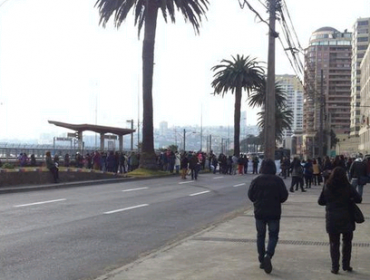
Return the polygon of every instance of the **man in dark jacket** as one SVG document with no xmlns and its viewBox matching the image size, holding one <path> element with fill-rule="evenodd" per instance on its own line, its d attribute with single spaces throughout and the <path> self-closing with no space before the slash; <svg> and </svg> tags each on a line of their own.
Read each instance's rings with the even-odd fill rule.
<svg viewBox="0 0 370 280">
<path fill-rule="evenodd" d="M 360 158 L 357 158 L 352 164 L 349 170 L 349 178 L 352 185 L 357 191 L 360 195 L 362 198 L 363 192 L 363 187 L 367 182 L 360 181 L 360 179 L 365 178 L 367 178 L 367 166 L 365 162 Z"/>
<path fill-rule="evenodd" d="M 273 257 L 278 240 L 280 222 L 281 212 L 281 204 L 287 200 L 288 196 L 288 192 L 285 183 L 280 177 L 276 175 L 276 166 L 273 160 L 263 160 L 260 171 L 262 173 L 252 181 L 248 193 L 248 197 L 254 204 L 254 211 L 257 233 L 257 241 L 258 257 L 260 264 L 260 268 L 265 270 L 266 273 L 271 273 L 272 269 L 271 258 Z M 269 238 L 267 250 L 265 248 L 266 226 L 268 224 Z"/>
</svg>

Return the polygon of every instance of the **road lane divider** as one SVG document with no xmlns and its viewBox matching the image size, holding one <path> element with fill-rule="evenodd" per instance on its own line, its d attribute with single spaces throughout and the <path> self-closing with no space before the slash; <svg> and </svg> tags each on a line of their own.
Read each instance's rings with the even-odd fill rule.
<svg viewBox="0 0 370 280">
<path fill-rule="evenodd" d="M 105 214 L 111 214 L 119 212 L 121 212 L 134 209 L 144 207 L 149 206 L 149 204 L 140 204 L 142 205 L 138 205 L 130 207 L 114 210 L 106 212 L 103 213 Z"/>
<path fill-rule="evenodd" d="M 232 187 L 239 187 L 247 184 L 243 183 L 242 183 L 240 184 L 235 185 Z"/>
<path fill-rule="evenodd" d="M 207 193 L 211 192 L 209 191 L 202 191 L 204 192 L 195 193 L 188 195 L 191 196 L 195 196 Z"/>
<path fill-rule="evenodd" d="M 223 176 L 219 176 L 221 177 L 213 177 L 213 179 L 221 179 L 225 177 Z"/>
<path fill-rule="evenodd" d="M 122 190 L 122 192 L 128 192 L 142 190 L 148 189 L 148 187 L 141 187 L 143 188 L 138 188 L 130 189 Z"/>
<path fill-rule="evenodd" d="M 181 184 L 185 184 L 194 182 L 193 179 L 192 181 L 180 182 L 178 183 Z"/>
<path fill-rule="evenodd" d="M 54 200 L 46 201 L 31 203 L 27 204 L 15 205 L 14 207 L 18 208 L 19 207 L 24 207 L 38 205 L 52 203 L 57 202 L 64 201 L 67 199 L 58 199 Z"/>
</svg>

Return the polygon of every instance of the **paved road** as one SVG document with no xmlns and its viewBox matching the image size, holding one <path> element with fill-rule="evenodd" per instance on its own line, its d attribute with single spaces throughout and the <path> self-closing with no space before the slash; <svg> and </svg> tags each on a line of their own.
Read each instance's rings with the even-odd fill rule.
<svg viewBox="0 0 370 280">
<path fill-rule="evenodd" d="M 246 189 L 254 175 L 240 176 L 202 174 L 197 181 L 183 180 L 174 177 L 94 186 L 22 193 L 4 194 L 0 196 L 0 211 L 1 219 L 0 236 L 1 240 L 0 249 L 0 279 L 35 279 L 40 280 L 91 279 L 97 277 L 107 271 L 131 262 L 139 257 L 179 239 L 183 238 L 213 223 L 220 222 L 227 214 L 247 208 Z"/>
</svg>

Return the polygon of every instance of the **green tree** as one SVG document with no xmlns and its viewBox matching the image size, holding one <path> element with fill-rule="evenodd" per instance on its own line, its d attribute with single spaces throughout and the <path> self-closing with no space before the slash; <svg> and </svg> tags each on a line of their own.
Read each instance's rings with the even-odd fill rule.
<svg viewBox="0 0 370 280">
<path fill-rule="evenodd" d="M 138 27 L 138 33 L 139 37 L 143 26 L 144 26 L 144 35 L 142 53 L 143 69 L 142 67 L 143 83 L 143 120 L 142 135 L 143 139 L 140 160 L 140 166 L 145 168 L 156 169 L 156 156 L 154 150 L 153 106 L 153 97 L 152 93 L 154 60 L 154 50 L 158 13 L 160 10 L 166 23 L 169 17 L 174 24 L 175 22 L 175 10 L 181 12 L 185 19 L 191 23 L 196 33 L 199 33 L 199 29 L 202 18 L 208 8 L 208 0 L 136 0 L 97 0 L 95 6 L 98 8 L 100 16 L 100 23 L 105 27 L 110 18 L 113 17 L 115 26 L 119 28 L 131 10 L 134 10 L 135 23 Z"/>
<path fill-rule="evenodd" d="M 222 60 L 220 64 L 211 68 L 211 70 L 215 72 L 214 79 L 211 84 L 214 89 L 214 95 L 218 94 L 222 94 L 222 98 L 229 90 L 233 95 L 235 92 L 234 119 L 234 153 L 239 156 L 240 152 L 240 122 L 242 90 L 247 91 L 248 96 L 251 91 L 260 87 L 264 79 L 264 70 L 258 63 L 255 58 L 246 57 L 238 55 L 236 57 L 232 56 L 232 60 Z"/>
<path fill-rule="evenodd" d="M 293 120 L 293 112 L 285 107 L 287 101 L 286 94 L 280 84 L 276 82 L 275 87 L 275 134 L 275 139 L 281 141 L 283 136 L 283 131 L 291 129 L 291 124 Z M 266 81 L 265 79 L 261 87 L 256 89 L 251 95 L 249 99 L 249 105 L 254 108 L 256 106 L 262 106 L 262 111 L 258 113 L 259 117 L 258 120 L 258 124 L 262 129 L 260 136 L 263 140 L 264 136 L 265 118 L 265 109 L 264 111 L 266 100 Z"/>
</svg>

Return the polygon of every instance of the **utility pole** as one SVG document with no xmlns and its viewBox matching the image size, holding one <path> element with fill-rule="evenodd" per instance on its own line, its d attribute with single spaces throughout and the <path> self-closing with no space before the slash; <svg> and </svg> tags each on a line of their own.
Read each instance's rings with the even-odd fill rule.
<svg viewBox="0 0 370 280">
<path fill-rule="evenodd" d="M 185 151 L 186 144 L 185 142 L 186 140 L 186 131 L 184 128 L 183 133 L 183 149 L 185 153 L 186 149 Z"/>
<path fill-rule="evenodd" d="M 265 151 L 264 158 L 267 159 L 275 160 L 275 147 L 276 143 L 275 136 L 275 40 L 278 36 L 275 30 L 276 14 L 276 9 L 279 5 L 281 0 L 269 0 L 269 33 L 268 56 L 268 66 L 266 88 L 265 123 L 264 133 L 265 135 Z"/>
<path fill-rule="evenodd" d="M 320 102 L 320 118 L 319 137 L 319 156 L 322 160 L 323 156 L 323 122 L 324 106 L 324 102 L 323 87 L 323 83 L 324 79 L 323 74 L 323 69 L 321 69 L 321 79 Z"/>
</svg>

